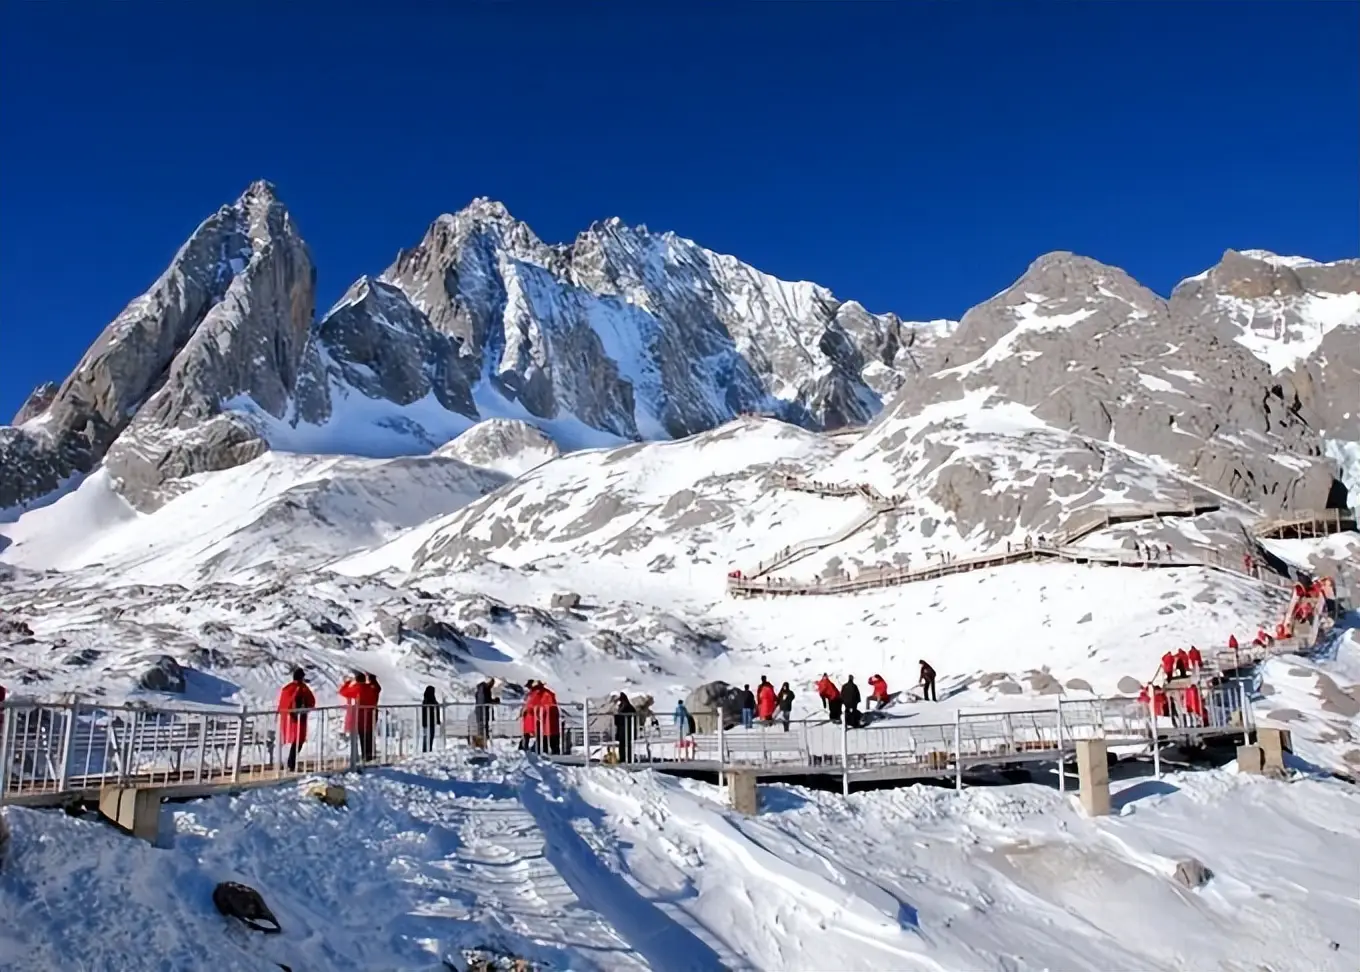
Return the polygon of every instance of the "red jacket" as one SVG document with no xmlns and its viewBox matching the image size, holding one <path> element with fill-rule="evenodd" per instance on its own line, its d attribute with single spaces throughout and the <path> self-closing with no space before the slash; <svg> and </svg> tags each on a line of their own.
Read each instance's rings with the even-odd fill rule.
<svg viewBox="0 0 1360 972">
<path fill-rule="evenodd" d="M 1190 685 L 1185 691 L 1184 696 L 1184 707 L 1186 712 L 1203 717 L 1204 713 L 1203 705 L 1201 695 L 1198 687 L 1194 685 Z"/>
<path fill-rule="evenodd" d="M 1228 649 L 1236 649 L 1240 646 L 1235 636 L 1236 635 L 1230 635 L 1227 645 Z"/>
<path fill-rule="evenodd" d="M 347 679 L 339 686 L 338 693 L 345 702 L 345 708 L 343 722 L 343 732 L 351 735 L 356 729 L 357 702 L 359 693 L 359 684 Z"/>
<path fill-rule="evenodd" d="M 540 701 L 543 690 L 536 688 L 532 688 L 525 697 L 524 707 L 522 715 L 522 734 L 527 735 L 536 735 L 539 730 L 539 713 Z"/>
<path fill-rule="evenodd" d="M 1196 647 L 1192 646 L 1187 655 L 1190 667 L 1194 668 L 1198 668 L 1202 667 L 1203 660 L 1202 655 Z"/>
<path fill-rule="evenodd" d="M 1188 669 L 1189 665 L 1189 660 L 1188 653 L 1183 649 L 1176 651 L 1175 662 L 1177 666 L 1183 669 Z"/>
<path fill-rule="evenodd" d="M 758 686 L 757 695 L 757 719 L 768 720 L 773 717 L 776 707 L 776 695 L 773 685 L 768 682 L 763 682 Z"/>
<path fill-rule="evenodd" d="M 278 700 L 278 707 L 280 715 L 280 738 L 283 745 L 304 744 L 307 736 L 307 710 L 315 707 L 316 701 L 312 691 L 304 682 L 291 681 L 281 688 Z"/>
<path fill-rule="evenodd" d="M 1161 667 L 1164 674 L 1170 676 L 1174 670 L 1175 664 L 1175 656 L 1170 652 L 1166 652 L 1161 659 Z"/>
<path fill-rule="evenodd" d="M 876 699 L 887 699 L 889 694 L 886 682 L 880 675 L 874 675 L 869 680 L 869 684 L 873 690 L 872 697 Z"/>
<path fill-rule="evenodd" d="M 358 729 L 371 732 L 375 727 L 377 719 L 377 713 L 381 692 L 381 686 L 371 674 L 367 682 L 357 685 L 357 702 L 356 725 Z"/>
<path fill-rule="evenodd" d="M 545 736 L 557 736 L 560 732 L 560 710 L 555 693 L 551 689 L 545 688 L 540 691 L 538 705 L 540 716 L 541 733 Z"/>
<path fill-rule="evenodd" d="M 835 684 L 827 677 L 825 677 L 817 683 L 818 696 L 829 701 L 839 699 L 839 691 Z"/>
</svg>

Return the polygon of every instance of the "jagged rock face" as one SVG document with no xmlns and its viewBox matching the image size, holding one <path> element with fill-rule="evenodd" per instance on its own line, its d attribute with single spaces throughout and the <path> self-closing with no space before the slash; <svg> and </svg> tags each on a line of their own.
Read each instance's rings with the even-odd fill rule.
<svg viewBox="0 0 1360 972">
<path fill-rule="evenodd" d="M 234 205 L 224 207 L 200 225 L 150 291 L 135 300 L 107 327 L 41 413 L 22 427 L 0 432 L 0 507 L 17 504 L 57 488 L 62 478 L 87 471 L 104 458 L 134 504 L 154 505 L 156 488 L 168 477 L 238 464 L 263 450 L 257 434 L 244 422 L 220 417 L 223 400 L 246 394 L 269 413 L 283 414 L 312 315 L 313 271 L 306 249 L 268 183 L 255 183 Z"/>
<path fill-rule="evenodd" d="M 941 368 L 926 379 L 908 384 L 889 415 L 913 415 L 927 405 L 994 388 L 994 395 L 1031 407 L 1034 415 L 1053 426 L 1169 460 L 1214 489 L 1267 508 L 1324 506 L 1331 490 L 1334 470 L 1303 407 L 1273 390 L 1275 383 L 1259 359 L 1202 314 L 1203 300 L 1179 289 L 1169 304 L 1119 270 L 1066 252 L 1041 257 L 1014 286 L 965 314 L 956 333 L 942 344 Z M 1272 284 L 1251 280 L 1231 260 L 1223 278 L 1234 289 L 1252 293 Z"/>
<path fill-rule="evenodd" d="M 418 246 L 401 254 L 382 279 L 404 291 L 435 327 L 459 342 L 459 362 L 473 385 L 485 371 L 500 391 L 543 419 L 569 413 L 591 426 L 631 438 L 675 437 L 714 427 L 742 411 L 773 411 L 814 428 L 863 422 L 878 409 L 881 395 L 896 390 L 914 345 L 933 328 L 916 329 L 892 315 L 874 316 L 855 303 L 841 303 L 815 284 L 788 284 L 670 234 L 657 235 L 610 220 L 591 227 L 569 247 L 548 247 L 499 204 L 480 199 L 459 214 L 438 219 Z"/>
<path fill-rule="evenodd" d="M 473 418 L 477 415 L 468 374 L 458 363 L 458 343 L 443 332 L 435 329 L 427 318 L 397 287 L 365 277 L 357 281 L 317 326 L 318 354 L 324 347 L 337 378 L 369 397 L 406 405 L 432 394 L 444 408 Z"/>
<path fill-rule="evenodd" d="M 55 398 L 60 386 L 50 381 L 41 384 L 32 391 L 13 419 L 12 425 L 21 425 L 43 413 L 51 404 Z"/>
</svg>

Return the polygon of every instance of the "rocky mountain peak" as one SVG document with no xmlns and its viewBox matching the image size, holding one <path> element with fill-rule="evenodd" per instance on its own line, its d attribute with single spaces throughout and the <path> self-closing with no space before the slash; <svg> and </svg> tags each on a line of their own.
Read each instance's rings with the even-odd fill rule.
<svg viewBox="0 0 1360 972">
<path fill-rule="evenodd" d="M 21 425 L 46 411 L 54 399 L 59 389 L 57 383 L 49 381 L 41 384 L 32 391 L 16 414 L 11 424 L 16 426 Z"/>
</svg>

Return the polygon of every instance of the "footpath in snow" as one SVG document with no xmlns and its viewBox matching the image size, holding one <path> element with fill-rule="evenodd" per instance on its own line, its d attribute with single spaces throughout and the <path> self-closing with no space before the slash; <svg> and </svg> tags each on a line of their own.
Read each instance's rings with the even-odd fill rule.
<svg viewBox="0 0 1360 972">
<path fill-rule="evenodd" d="M 1360 966 L 1360 790 L 1332 780 L 1273 781 L 1222 770 L 1115 784 L 1114 817 L 1087 820 L 1069 798 L 1039 784 L 954 791 L 921 786 L 840 796 L 783 786 L 761 787 L 765 811 L 751 819 L 726 811 L 712 785 L 599 767 L 579 771 L 506 756 L 482 766 L 425 762 L 348 777 L 349 807 L 329 809 L 293 785 L 163 808 L 163 849 L 128 839 L 97 820 L 10 808 L 12 844 L 0 875 L 0 967 L 81 970 L 197 969 L 432 970 L 469 947 L 525 957 L 547 969 L 1018 970 L 1199 969 L 1350 970 Z M 258 887 L 283 924 L 284 934 L 264 937 L 232 927 L 212 909 L 211 888 L 226 879 Z M 1193 891 L 1171 879 L 1178 859 L 1201 860 L 1215 876 Z"/>
</svg>

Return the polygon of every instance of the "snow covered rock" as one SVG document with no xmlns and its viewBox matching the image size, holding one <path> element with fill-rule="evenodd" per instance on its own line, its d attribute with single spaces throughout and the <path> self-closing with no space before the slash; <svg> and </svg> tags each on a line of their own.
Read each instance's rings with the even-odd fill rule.
<svg viewBox="0 0 1360 972">
<path fill-rule="evenodd" d="M 1184 887 L 1192 890 L 1202 887 L 1208 883 L 1214 875 L 1200 860 L 1193 858 L 1188 858 L 1177 861 L 1173 877 L 1176 882 Z"/>
<path fill-rule="evenodd" d="M 185 692 L 187 685 L 184 670 L 172 656 L 162 655 L 155 660 L 152 666 L 139 677 L 139 685 L 146 690 L 180 694 Z"/>
<path fill-rule="evenodd" d="M 1270 509 L 1323 507 L 1332 491 L 1335 466 L 1322 455 L 1322 444 L 1307 415 L 1272 391 L 1273 380 L 1256 356 L 1203 321 L 1196 283 L 1182 284 L 1169 303 L 1140 285 L 1122 271 L 1070 253 L 1052 253 L 1038 259 L 1012 287 L 966 313 L 956 333 L 942 344 L 941 368 L 927 378 L 909 383 L 881 421 L 918 416 L 927 406 L 980 395 L 1025 406 L 1038 419 L 1056 429 L 1165 460 L 1214 489 Z"/>
<path fill-rule="evenodd" d="M 478 423 L 436 451 L 436 455 L 446 456 L 464 461 L 470 465 L 495 470 L 513 476 L 518 476 L 560 455 L 561 451 L 556 442 L 541 430 L 525 421 L 509 419 L 489 419 Z"/>
<path fill-rule="evenodd" d="M 32 391 L 15 416 L 11 424 L 15 426 L 21 425 L 43 413 L 51 405 L 60 387 L 54 382 L 49 381 L 41 384 Z"/>
</svg>

